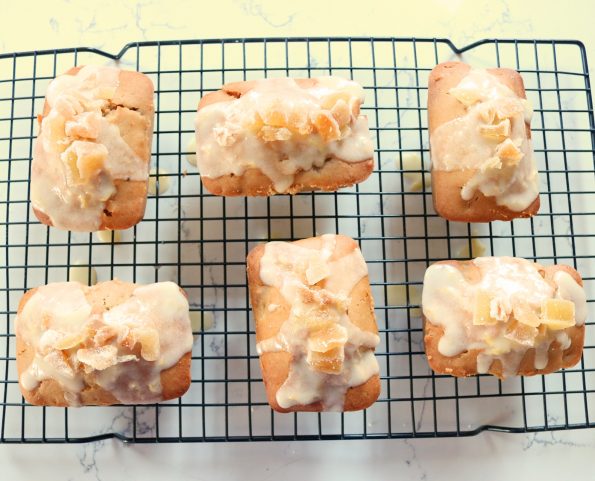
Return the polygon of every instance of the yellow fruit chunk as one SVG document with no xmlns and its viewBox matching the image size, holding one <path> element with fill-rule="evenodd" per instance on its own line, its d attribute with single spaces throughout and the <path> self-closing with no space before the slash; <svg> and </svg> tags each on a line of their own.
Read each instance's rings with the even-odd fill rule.
<svg viewBox="0 0 595 481">
<path fill-rule="evenodd" d="M 501 141 L 507 138 L 510 134 L 510 119 L 506 119 L 495 125 L 480 125 L 479 130 L 481 135 L 487 138 Z"/>
<path fill-rule="evenodd" d="M 344 355 L 344 351 L 342 347 L 337 347 L 328 351 L 324 352 L 309 351 L 307 357 L 307 362 L 314 370 L 328 374 L 338 374 L 343 370 Z"/>
<path fill-rule="evenodd" d="M 513 319 L 508 323 L 504 337 L 519 344 L 530 347 L 534 346 L 536 338 L 539 332 L 537 328 L 526 325 L 519 322 L 515 319 Z"/>
<path fill-rule="evenodd" d="M 513 306 L 513 314 L 515 319 L 521 323 L 533 327 L 537 327 L 541 324 L 541 320 L 537 314 L 528 304 L 518 303 Z"/>
<path fill-rule="evenodd" d="M 509 137 L 503 142 L 497 146 L 496 151 L 496 155 L 502 160 L 505 165 L 514 165 L 518 164 L 524 155 L 521 151 Z"/>
<path fill-rule="evenodd" d="M 482 100 L 482 95 L 479 89 L 477 88 L 454 87 L 447 92 L 454 97 L 466 107 L 469 107 L 473 105 Z"/>
<path fill-rule="evenodd" d="M 561 330 L 575 325 L 575 306 L 573 302 L 562 299 L 547 299 L 542 308 L 542 323 L 546 325 L 551 330 Z"/>
<path fill-rule="evenodd" d="M 497 324 L 498 320 L 492 317 L 490 312 L 490 308 L 491 298 L 487 292 L 482 290 L 478 290 L 475 297 L 475 303 L 473 313 L 473 325 L 481 326 L 484 325 L 492 325 Z"/>
<path fill-rule="evenodd" d="M 321 111 L 314 114 L 312 118 L 312 122 L 315 128 L 324 141 L 328 142 L 339 139 L 341 135 L 341 132 L 338 124 L 334 117 L 328 112 L 324 111 Z"/>
</svg>

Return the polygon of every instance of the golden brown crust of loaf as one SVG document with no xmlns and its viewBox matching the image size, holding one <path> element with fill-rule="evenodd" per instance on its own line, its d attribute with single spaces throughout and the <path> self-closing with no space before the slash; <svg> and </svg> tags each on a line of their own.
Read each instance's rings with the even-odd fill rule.
<svg viewBox="0 0 595 481">
<path fill-rule="evenodd" d="M 139 157 L 143 159 L 149 164 L 151 156 L 151 144 L 153 131 L 154 111 L 154 104 L 153 100 L 154 88 L 152 82 L 146 75 L 134 71 L 120 70 L 118 87 L 110 103 L 110 109 L 103 114 L 112 123 L 118 126 L 122 138 Z M 126 229 L 135 225 L 143 219 L 147 197 L 148 181 L 131 181 L 120 179 L 114 179 L 116 192 L 107 202 L 101 218 L 99 230 L 119 230 Z M 33 207 L 33 211 L 40 222 L 46 225 L 53 226 L 50 217 L 45 213 Z M 38 117 L 40 128 L 42 119 L 51 112 L 47 100 L 44 104 L 43 114 Z M 70 68 L 65 75 L 75 75 L 83 66 Z"/>
<path fill-rule="evenodd" d="M 452 221 L 473 222 L 487 222 L 495 220 L 507 221 L 516 218 L 531 217 L 538 212 L 540 204 L 539 196 L 525 209 L 519 212 L 511 210 L 504 206 L 498 205 L 494 197 L 487 197 L 477 190 L 471 200 L 463 200 L 460 194 L 462 187 L 475 174 L 476 170 L 472 169 L 453 171 L 438 171 L 432 168 L 432 188 L 434 208 L 440 216 Z M 433 69 L 429 77 L 428 96 L 428 120 L 430 139 L 434 130 L 443 124 L 466 113 L 464 106 L 452 96 L 448 95 L 448 91 L 457 85 L 470 70 L 470 66 L 461 62 L 446 62 L 438 65 Z M 522 77 L 514 70 L 503 68 L 495 68 L 487 70 L 517 94 L 521 98 L 526 98 Z M 530 126 L 527 124 L 527 133 L 530 139 Z"/>
<path fill-rule="evenodd" d="M 191 358 L 191 353 L 189 352 L 182 356 L 176 364 L 160 373 L 163 401 L 180 397 L 188 390 L 191 380 L 190 370 Z M 86 295 L 87 299 L 95 309 L 104 309 L 119 304 L 129 297 L 136 286 L 136 284 L 115 280 L 96 284 Z M 20 391 L 27 402 L 34 405 L 67 407 L 68 405 L 64 397 L 65 392 L 59 383 L 53 380 L 44 380 L 39 383 L 38 387 L 31 391 L 24 389 L 19 382 Z M 111 405 L 120 403 L 112 393 L 85 379 L 85 386 L 80 394 L 81 405 L 85 406 L 100 405 Z M 35 354 L 35 349 L 17 336 L 16 341 L 16 356 L 18 377 L 30 366 Z M 37 287 L 26 292 L 20 300 L 17 315 L 21 313 L 29 299 L 36 293 Z"/>
<path fill-rule="evenodd" d="M 304 191 L 320 190 L 325 191 L 335 191 L 340 188 L 350 186 L 363 181 L 372 173 L 374 164 L 373 158 L 354 163 L 333 157 L 329 159 L 319 168 L 314 168 L 308 171 L 298 171 L 295 175 L 293 184 L 283 193 L 294 194 Z M 230 196 L 268 196 L 277 194 L 273 183 L 269 177 L 256 168 L 250 168 L 239 176 L 231 174 L 215 178 L 201 177 L 203 184 L 208 191 L 215 195 Z M 226 83 L 221 90 L 208 93 L 201 98 L 198 106 L 198 110 L 211 104 L 240 97 L 256 86 L 256 81 Z M 307 88 L 317 85 L 316 79 L 295 79 L 296 83 L 303 88 Z"/>
<path fill-rule="evenodd" d="M 442 326 L 436 325 L 422 315 L 424 328 L 424 337 L 425 351 L 430 366 L 435 373 L 463 377 L 477 375 L 477 356 L 482 351 L 476 349 L 463 352 L 453 357 L 448 357 L 441 354 L 438 349 L 438 343 L 444 332 Z M 565 330 L 571 341 L 571 345 L 564 351 L 555 339 L 550 346 L 548 353 L 548 363 L 544 369 L 538 369 L 534 368 L 535 349 L 529 349 L 523 358 L 517 371 L 517 375 L 526 376 L 551 373 L 564 368 L 572 367 L 580 361 L 584 345 L 585 326 L 574 326 Z M 479 270 L 472 261 L 466 261 L 446 260 L 435 263 L 450 265 L 460 270 L 469 282 L 478 282 L 480 278 Z M 581 276 L 574 268 L 564 265 L 555 265 L 546 267 L 536 264 L 537 268 L 546 280 L 551 281 L 555 273 L 561 270 L 567 272 L 579 285 L 583 285 Z M 502 366 L 499 360 L 495 360 L 487 373 L 503 378 Z"/>
<path fill-rule="evenodd" d="M 259 342 L 277 335 L 282 325 L 289 316 L 290 306 L 277 289 L 263 284 L 260 278 L 260 261 L 264 253 L 266 244 L 259 244 L 247 256 L 247 267 L 250 298 L 256 324 L 256 341 Z M 266 352 L 259 357 L 269 404 L 276 412 L 319 412 L 323 410 L 322 402 L 318 402 L 307 405 L 297 405 L 287 409 L 280 407 L 276 399 L 276 393 L 288 377 L 292 355 L 286 352 Z M 348 311 L 350 321 L 363 330 L 378 333 L 369 281 L 367 275 L 354 288 L 351 293 L 351 301 Z M 379 375 L 374 375 L 367 382 L 347 390 L 344 402 L 344 411 L 354 411 L 367 408 L 377 400 L 381 389 Z M 331 259 L 340 257 L 357 247 L 357 243 L 349 237 L 338 235 L 336 250 Z M 322 244 L 320 238 L 309 238 L 296 241 L 297 244 L 305 245 Z M 268 311 L 270 303 L 280 306 L 272 312 Z"/>
</svg>

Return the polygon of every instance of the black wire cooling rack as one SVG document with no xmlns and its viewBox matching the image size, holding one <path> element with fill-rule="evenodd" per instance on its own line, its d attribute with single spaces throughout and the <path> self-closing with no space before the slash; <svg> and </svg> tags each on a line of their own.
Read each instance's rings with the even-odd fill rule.
<svg viewBox="0 0 595 481">
<path fill-rule="evenodd" d="M 0 353 L 0 442 L 77 442 L 112 438 L 135 442 L 289 440 L 434 437 L 474 435 L 484 430 L 523 432 L 595 427 L 595 331 L 593 319 L 593 236 L 595 232 L 594 119 L 585 48 L 578 41 L 482 40 L 459 50 L 447 39 L 347 38 L 271 38 L 128 43 L 117 55 L 90 48 L 0 54 L 0 234 L 2 238 Z M 129 407 L 43 408 L 26 405 L 19 393 L 15 362 L 14 318 L 21 295 L 39 284 L 67 279 L 75 263 L 95 267 L 99 281 L 115 277 L 138 282 L 174 280 L 187 291 L 193 311 L 206 325 L 195 324 L 191 389 L 182 399 L 157 405 Z M 369 268 L 381 338 L 377 353 L 381 368 L 382 392 L 379 401 L 365 412 L 276 414 L 267 406 L 256 350 L 245 275 L 245 255 L 256 243 L 273 239 L 289 240 L 337 231 L 358 239 Z M 188 162 L 195 109 L 202 94 L 230 81 L 276 76 L 316 76 L 331 74 L 353 78 L 366 88 L 365 106 L 376 146 L 376 170 L 365 183 L 333 193 L 307 193 L 269 198 L 221 198 L 204 192 L 195 167 Z M 66 233 L 40 225 L 29 210 L 29 172 L 36 122 L 49 81 L 75 64 L 107 64 L 144 71 L 155 82 L 157 111 L 152 163 L 159 170 L 161 193 L 149 199 L 145 219 L 115 244 L 102 243 L 95 234 Z M 572 265 L 583 274 L 591 310 L 583 358 L 576 367 L 550 375 L 500 381 L 488 376 L 459 379 L 432 374 L 424 357 L 418 295 L 425 268 L 436 260 L 483 254 L 524 256 L 548 264 L 560 262 Z M 420 180 L 429 166 L 426 109 L 428 74 L 436 63 L 460 56 L 477 65 L 511 67 L 521 72 L 535 112 L 532 125 L 535 154 L 541 173 L 541 211 L 535 218 L 472 226 L 444 221 L 433 212 L 430 187 Z M 166 177 L 171 186 L 164 192 Z"/>
</svg>

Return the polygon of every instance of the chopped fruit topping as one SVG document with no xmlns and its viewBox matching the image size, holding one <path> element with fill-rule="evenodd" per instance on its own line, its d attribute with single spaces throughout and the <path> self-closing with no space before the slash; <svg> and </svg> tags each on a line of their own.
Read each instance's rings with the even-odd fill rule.
<svg viewBox="0 0 595 481">
<path fill-rule="evenodd" d="M 507 165 L 514 165 L 518 164 L 524 155 L 521 151 L 510 138 L 508 138 L 496 148 L 496 155 Z"/>
<path fill-rule="evenodd" d="M 67 179 L 69 184 L 73 184 L 86 183 L 100 173 L 108 154 L 107 148 L 103 144 L 99 144 L 92 142 L 76 140 L 61 154 L 61 158 L 67 168 Z"/>
<path fill-rule="evenodd" d="M 517 303 L 513 307 L 513 314 L 515 319 L 519 322 L 526 325 L 533 327 L 537 327 L 540 325 L 541 321 L 539 317 L 535 311 L 528 304 L 522 303 Z"/>
<path fill-rule="evenodd" d="M 341 134 L 340 129 L 338 123 L 331 114 L 325 111 L 319 111 L 313 115 L 311 120 L 315 128 L 322 138 L 327 142 L 340 139 Z"/>
<path fill-rule="evenodd" d="M 547 299 L 542 308 L 542 318 L 541 322 L 547 326 L 550 330 L 561 330 L 575 325 L 575 304 L 571 301 L 560 299 Z"/>
<path fill-rule="evenodd" d="M 282 105 L 277 106 L 273 105 L 268 109 L 261 113 L 263 124 L 273 127 L 286 127 L 288 124 L 287 118 L 285 114 L 284 109 Z"/>
<path fill-rule="evenodd" d="M 300 135 L 306 135 L 312 133 L 313 128 L 309 121 L 307 113 L 305 109 L 294 109 L 289 112 L 287 128 L 291 131 Z"/>
<path fill-rule="evenodd" d="M 334 322 L 324 322 L 309 328 L 308 347 L 308 351 L 326 352 L 342 346 L 347 342 L 347 332 L 344 327 Z"/>
<path fill-rule="evenodd" d="M 308 351 L 306 362 L 315 370 L 328 374 L 340 374 L 343 368 L 344 356 L 343 346 L 337 347 L 325 352 Z"/>
<path fill-rule="evenodd" d="M 454 97 L 466 107 L 469 107 L 481 101 L 482 99 L 479 89 L 473 89 L 461 87 L 462 88 L 455 88 L 450 89 L 448 93 Z"/>
<path fill-rule="evenodd" d="M 332 110 L 340 100 L 346 103 L 350 101 L 350 97 L 351 97 L 349 93 L 344 91 L 338 91 L 330 94 L 324 97 L 321 101 L 321 107 L 326 110 Z"/>
<path fill-rule="evenodd" d="M 278 141 L 286 141 L 291 139 L 292 135 L 291 131 L 287 128 L 283 127 L 273 127 L 264 125 L 260 130 L 259 135 L 265 142 Z"/>
<path fill-rule="evenodd" d="M 482 136 L 491 139 L 502 141 L 507 138 L 510 134 L 510 119 L 505 119 L 497 124 L 493 125 L 480 125 L 479 130 Z"/>
<path fill-rule="evenodd" d="M 351 118 L 351 112 L 349 106 L 345 100 L 339 99 L 336 103 L 331 109 L 331 113 L 339 125 L 342 127 L 349 123 Z"/>
<path fill-rule="evenodd" d="M 104 370 L 118 363 L 118 350 L 116 346 L 112 345 L 107 345 L 100 347 L 79 349 L 76 354 L 78 361 L 87 365 L 96 370 Z"/>
<path fill-rule="evenodd" d="M 491 299 L 488 293 L 482 290 L 478 290 L 475 297 L 475 303 L 473 313 L 473 325 L 494 325 L 499 321 L 491 316 Z"/>
<path fill-rule="evenodd" d="M 496 114 L 495 109 L 492 105 L 487 105 L 486 107 L 481 109 L 479 113 L 481 120 L 482 120 L 487 124 L 491 124 L 494 122 Z"/>
<path fill-rule="evenodd" d="M 160 350 L 159 334 L 157 330 L 152 328 L 139 328 L 135 330 L 134 335 L 136 339 L 141 345 L 141 354 L 142 358 L 148 361 L 155 361 L 159 358 Z"/>
<path fill-rule="evenodd" d="M 505 338 L 525 346 L 533 347 L 535 343 L 535 339 L 538 334 L 538 329 L 519 322 L 515 319 L 512 319 L 508 324 L 504 336 Z"/>
</svg>

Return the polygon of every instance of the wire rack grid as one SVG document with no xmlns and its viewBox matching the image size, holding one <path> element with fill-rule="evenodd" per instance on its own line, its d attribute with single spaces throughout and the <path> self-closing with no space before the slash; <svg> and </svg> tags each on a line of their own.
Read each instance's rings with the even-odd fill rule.
<svg viewBox="0 0 595 481">
<path fill-rule="evenodd" d="M 474 435 L 484 430 L 526 432 L 595 426 L 595 329 L 589 320 L 583 358 L 576 367 L 546 376 L 500 380 L 485 375 L 461 380 L 430 372 L 423 351 L 419 296 L 424 270 L 433 261 L 482 254 L 520 256 L 546 263 L 569 263 L 583 274 L 592 320 L 594 291 L 592 264 L 595 205 L 594 157 L 595 127 L 585 48 L 579 41 L 483 40 L 459 50 L 447 39 L 357 38 L 275 38 L 148 42 L 128 44 L 116 55 L 88 48 L 0 54 L 0 235 L 3 240 L 0 271 L 1 321 L 0 328 L 0 442 L 77 442 L 114 438 L 132 442 L 290 440 L 433 437 Z M 94 266 L 99 280 L 118 278 L 138 282 L 173 280 L 187 291 L 192 309 L 203 322 L 195 325 L 191 389 L 181 399 L 152 406 L 89 407 L 76 409 L 34 407 L 25 404 L 19 392 L 15 362 L 14 318 L 20 297 L 28 289 L 44 283 L 68 279 L 71 265 Z M 274 239 L 290 240 L 338 231 L 356 238 L 368 263 L 381 339 L 377 354 L 381 369 L 382 392 L 379 401 L 365 412 L 276 414 L 267 406 L 256 349 L 245 274 L 245 255 L 257 243 Z M 309 77 L 329 74 L 353 78 L 364 86 L 367 98 L 364 107 L 376 145 L 376 168 L 367 182 L 335 193 L 306 193 L 268 198 L 217 198 L 204 191 L 195 167 L 188 162 L 195 110 L 201 95 L 231 81 L 278 76 Z M 153 160 L 163 191 L 149 199 L 144 220 L 114 244 L 101 243 L 95 234 L 67 233 L 38 224 L 28 205 L 30 162 L 37 118 L 49 80 L 74 65 L 107 63 L 146 72 L 156 86 L 156 112 Z M 434 213 L 430 186 L 423 181 L 414 188 L 412 181 L 427 173 L 429 164 L 426 108 L 428 75 L 436 63 L 457 57 L 481 66 L 507 66 L 520 71 L 535 112 L 532 127 L 536 159 L 540 170 L 541 211 L 535 218 L 478 225 L 446 222 Z M 164 192 L 166 177 L 171 187 Z"/>
</svg>

